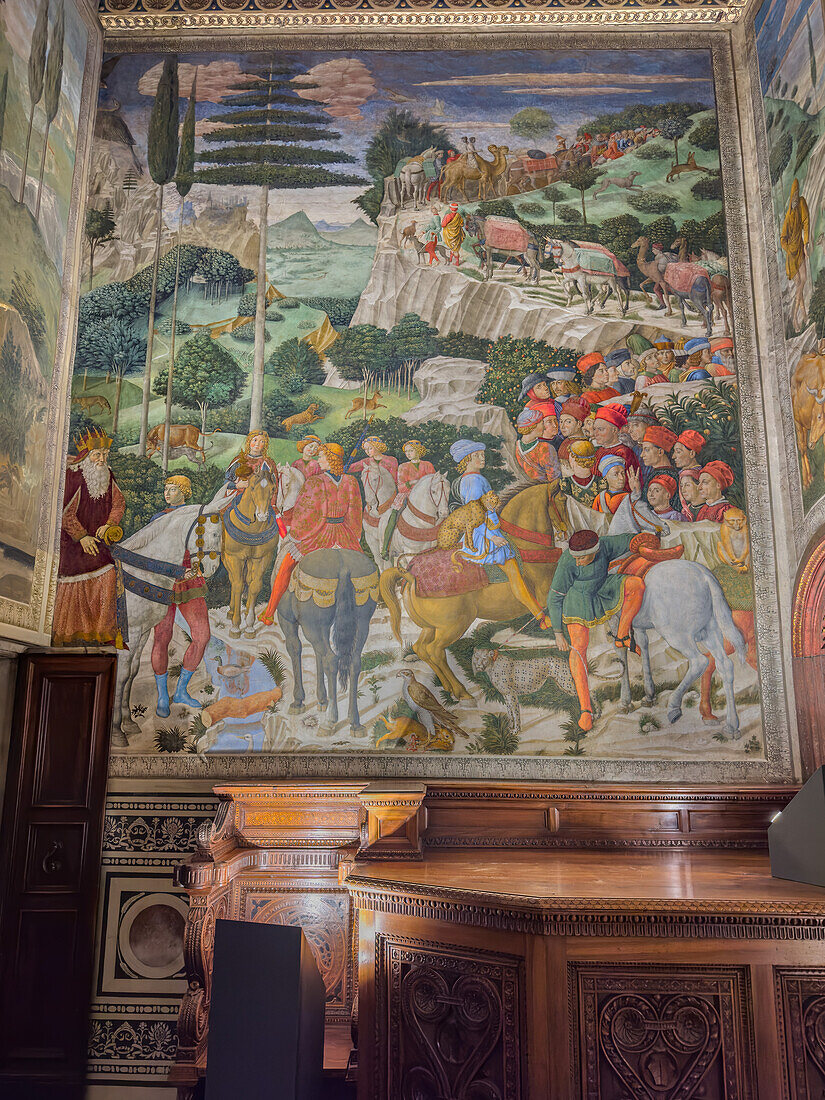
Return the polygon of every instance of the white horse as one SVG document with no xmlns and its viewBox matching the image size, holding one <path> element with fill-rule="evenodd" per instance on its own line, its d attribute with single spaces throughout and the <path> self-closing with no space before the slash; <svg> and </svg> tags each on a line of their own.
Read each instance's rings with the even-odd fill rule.
<svg viewBox="0 0 825 1100">
<path fill-rule="evenodd" d="M 364 495 L 363 528 L 367 544 L 379 569 L 384 567 L 386 563 L 382 554 L 383 541 L 392 503 L 397 494 L 397 486 L 392 476 L 385 467 L 373 463 L 369 463 L 362 468 L 360 474 Z"/>
<path fill-rule="evenodd" d="M 577 290 L 583 300 L 587 314 L 591 314 L 596 303 L 601 310 L 605 305 L 611 292 L 615 297 L 623 317 L 628 308 L 630 296 L 629 281 L 626 277 L 614 273 L 585 271 L 580 265 L 577 251 L 569 241 L 549 238 L 545 247 L 550 246 L 553 258 L 563 277 L 563 287 L 567 295 L 567 308 L 571 307 L 574 294 Z"/>
<path fill-rule="evenodd" d="M 449 513 L 449 501 L 450 485 L 443 473 L 435 472 L 419 479 L 413 486 L 404 509 L 399 517 L 389 545 L 389 559 L 393 564 L 403 555 L 411 556 L 430 549 L 435 545 L 437 534 L 436 529 Z"/>
<path fill-rule="evenodd" d="M 739 736 L 740 723 L 734 696 L 734 664 L 725 650 L 725 639 L 731 643 L 744 665 L 747 658 L 745 641 L 735 622 L 721 586 L 711 571 L 699 562 L 674 559 L 654 564 L 644 577 L 645 591 L 641 606 L 633 621 L 633 628 L 641 653 L 646 703 L 654 702 L 655 690 L 650 664 L 648 630 L 655 629 L 670 647 L 688 659 L 688 669 L 668 701 L 668 721 L 673 724 L 681 717 L 683 697 L 691 685 L 699 680 L 709 665 L 707 650 L 713 656 L 723 682 L 726 700 L 726 716 L 723 734 L 732 738 Z M 622 501 L 609 527 L 609 534 L 645 531 L 667 536 L 669 528 L 644 501 L 629 496 Z M 622 663 L 621 706 L 627 711 L 631 704 L 627 649 L 621 649 Z"/>
<path fill-rule="evenodd" d="M 148 592 L 171 591 L 175 578 L 163 571 L 162 566 L 180 566 L 188 548 L 193 562 L 199 562 L 204 576 L 209 578 L 220 565 L 221 534 L 220 510 L 228 501 L 226 489 L 223 485 L 212 501 L 206 505 L 185 505 L 157 517 L 144 527 L 118 545 L 114 552 L 116 556 L 120 548 L 139 556 L 143 564 L 136 564 L 134 560 L 123 561 L 123 571 L 140 582 L 146 582 Z M 119 654 L 114 704 L 113 744 L 119 747 L 128 745 L 127 734 L 140 734 L 140 728 L 132 718 L 130 710 L 131 687 L 139 668 L 142 653 L 151 632 L 167 613 L 169 604 L 148 598 L 127 586 L 125 595 L 130 647 Z M 196 545 L 200 538 L 203 546 Z"/>
</svg>

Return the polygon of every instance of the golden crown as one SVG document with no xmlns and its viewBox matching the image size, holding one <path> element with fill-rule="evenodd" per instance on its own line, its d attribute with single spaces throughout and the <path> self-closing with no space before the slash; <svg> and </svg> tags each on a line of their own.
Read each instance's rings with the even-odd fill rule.
<svg viewBox="0 0 825 1100">
<path fill-rule="evenodd" d="M 88 430 L 77 438 L 77 449 L 78 453 L 88 453 L 94 450 L 110 450 L 113 440 L 103 430 Z"/>
</svg>

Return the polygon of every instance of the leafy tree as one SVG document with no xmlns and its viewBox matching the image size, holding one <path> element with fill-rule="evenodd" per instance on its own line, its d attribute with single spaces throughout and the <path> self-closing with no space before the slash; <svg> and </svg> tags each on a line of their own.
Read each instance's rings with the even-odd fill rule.
<svg viewBox="0 0 825 1100">
<path fill-rule="evenodd" d="M 817 337 L 821 339 L 825 336 L 825 270 L 819 272 L 816 279 L 808 310 L 811 320 L 814 324 Z"/>
<path fill-rule="evenodd" d="M 162 464 L 164 473 L 168 472 L 170 431 L 175 353 L 175 339 L 177 327 L 177 308 L 180 273 L 181 248 L 185 199 L 194 182 L 195 146 L 195 119 L 197 67 L 194 72 L 190 97 L 182 128 L 174 182 L 180 198 L 173 298 L 171 321 L 170 347 L 168 363 L 167 386 L 165 404 L 165 427 L 162 457 Z"/>
<path fill-rule="evenodd" d="M 711 151 L 719 148 L 719 139 L 716 119 L 713 115 L 709 115 L 696 124 L 689 133 L 687 140 L 695 147 L 705 151 Z"/>
<path fill-rule="evenodd" d="M 638 103 L 632 104 L 618 112 L 605 113 L 580 125 L 576 133 L 580 135 L 586 132 L 596 133 L 603 132 L 609 133 L 626 129 L 634 129 L 640 126 L 659 128 L 659 121 L 662 115 L 679 119 L 689 120 L 692 115 L 708 110 L 708 105 L 700 102 L 685 103 L 681 102 L 672 102 L 663 104 Z"/>
<path fill-rule="evenodd" d="M 703 178 L 694 183 L 691 188 L 691 192 L 694 197 L 699 200 L 710 201 L 722 201 L 723 197 L 723 188 L 721 175 L 711 175 Z"/>
<path fill-rule="evenodd" d="M 769 156 L 769 171 L 771 182 L 774 186 L 780 181 L 789 162 L 793 151 L 793 139 L 790 133 L 783 132 L 772 147 Z"/>
<path fill-rule="evenodd" d="M 351 322 L 360 300 L 358 297 L 346 298 L 320 297 L 307 297 L 301 299 L 304 305 L 312 309 L 320 310 L 327 314 L 331 324 L 337 328 L 347 327 Z M 283 301 L 282 299 L 278 304 L 283 308 Z"/>
<path fill-rule="evenodd" d="M 580 216 L 578 211 L 566 204 L 558 205 L 557 213 L 558 217 L 563 223 L 572 224 L 578 221 Z"/>
<path fill-rule="evenodd" d="M 148 140 L 148 162 L 150 175 L 158 189 L 158 198 L 156 236 L 149 303 L 147 350 L 144 372 L 140 426 L 139 454 L 145 457 L 148 428 L 149 405 L 152 388 L 153 341 L 163 218 L 163 203 L 164 187 L 174 178 L 178 152 L 178 120 L 179 106 L 178 65 L 177 56 L 173 54 L 165 58 L 149 121 Z"/>
<path fill-rule="evenodd" d="M 264 419 L 263 426 L 270 435 L 283 437 L 286 433 L 282 421 L 292 415 L 299 410 L 293 399 L 281 385 L 276 384 L 264 398 Z"/>
<path fill-rule="evenodd" d="M 246 377 L 243 369 L 223 346 L 207 334 L 201 334 L 183 344 L 176 357 L 173 380 L 173 401 L 186 408 L 199 408 L 202 419 L 202 429 L 205 433 L 206 411 L 211 407 L 222 408 L 233 404 L 242 393 Z M 153 384 L 154 393 L 165 395 L 167 384 L 167 367 L 160 371 Z"/>
<path fill-rule="evenodd" d="M 672 218 L 668 216 L 662 216 L 647 225 L 644 230 L 645 235 L 648 236 L 651 242 L 661 242 L 667 249 L 681 231 L 677 229 L 676 225 Z"/>
<path fill-rule="evenodd" d="M 299 95 L 293 80 L 301 71 L 292 61 L 274 56 L 262 66 L 247 74 L 245 84 L 223 101 L 224 110 L 209 119 L 221 125 L 204 136 L 214 147 L 199 154 L 198 180 L 205 182 L 242 186 L 260 185 L 261 193 L 254 359 L 250 408 L 250 430 L 261 426 L 264 390 L 264 355 L 267 278 L 266 264 L 269 192 L 271 188 L 283 189 L 343 186 L 363 183 L 363 176 L 333 170 L 324 166 L 355 163 L 354 157 L 336 148 L 328 148 L 340 140 L 341 135 L 328 127 L 329 118 L 322 110 Z"/>
<path fill-rule="evenodd" d="M 664 404 L 657 407 L 657 415 L 662 422 L 678 434 L 687 429 L 698 431 L 707 440 L 702 449 L 702 462 L 722 460 L 730 466 L 734 474 L 734 482 L 725 495 L 737 507 L 745 507 L 744 467 L 740 435 L 737 387 L 729 382 L 706 385 L 698 394 L 680 397 L 670 397 Z"/>
<path fill-rule="evenodd" d="M 7 457 L 9 463 L 21 464 L 26 458 L 26 435 L 33 421 L 35 407 L 23 368 L 22 355 L 9 328 L 0 350 L 0 453 Z"/>
<path fill-rule="evenodd" d="M 580 193 L 583 225 L 587 226 L 587 220 L 585 202 L 585 192 L 593 187 L 598 180 L 604 175 L 604 171 L 593 167 L 582 161 L 568 170 L 566 174 L 565 179 L 569 186 Z"/>
<path fill-rule="evenodd" d="M 40 0 L 31 42 L 28 66 L 28 85 L 30 106 L 28 127 L 22 164 L 18 203 L 24 201 L 31 139 L 35 109 L 43 94 L 48 32 L 48 20 L 49 0 Z"/>
<path fill-rule="evenodd" d="M 637 194 L 633 194 L 628 197 L 628 203 L 633 209 L 644 213 L 665 214 L 677 211 L 681 207 L 678 199 L 671 195 L 661 192 L 645 190 Z"/>
<path fill-rule="evenodd" d="M 51 125 L 58 112 L 62 82 L 65 21 L 64 6 L 63 0 L 58 0 L 58 4 L 45 71 L 45 87 L 44 108 L 46 119 L 34 216 L 36 220 L 39 216 L 45 164 L 48 148 L 48 136 Z"/>
<path fill-rule="evenodd" d="M 2 151 L 7 97 L 8 83 L 8 71 L 4 70 L 0 83 L 0 151 Z"/>
<path fill-rule="evenodd" d="M 393 364 L 393 345 L 386 331 L 370 324 L 363 324 L 346 329 L 327 350 L 328 357 L 346 381 L 362 381 L 367 372 L 385 376 Z"/>
<path fill-rule="evenodd" d="M 689 128 L 690 121 L 689 117 L 682 116 L 672 113 L 670 113 L 659 120 L 657 127 L 660 131 L 662 137 L 673 142 L 674 150 L 674 157 L 677 164 L 679 163 L 678 144 L 679 140 L 686 134 Z"/>
<path fill-rule="evenodd" d="M 481 361 L 486 361 L 489 350 L 492 345 L 489 340 L 461 331 L 454 331 L 437 338 L 438 354 L 459 358 L 466 358 Z"/>
<path fill-rule="evenodd" d="M 91 208 L 87 210 L 85 222 L 85 235 L 89 245 L 90 253 L 89 282 L 89 291 L 93 289 L 94 258 L 97 247 L 114 239 L 116 224 L 113 217 L 110 205 L 107 201 L 102 210 Z"/>
<path fill-rule="evenodd" d="M 641 221 L 632 214 L 625 214 L 617 217 L 605 219 L 602 224 L 599 241 L 628 266 L 635 256 L 631 254 L 631 246 L 644 231 Z"/>
<path fill-rule="evenodd" d="M 793 170 L 794 175 L 796 175 L 812 150 L 818 139 L 817 125 L 811 121 L 806 119 L 797 126 L 796 133 L 796 155 Z"/>
<path fill-rule="evenodd" d="M 407 110 L 393 108 L 386 115 L 367 147 L 365 157 L 366 167 L 373 181 L 372 186 L 353 201 L 376 225 L 384 192 L 384 179 L 393 175 L 399 162 L 417 155 L 431 147 L 444 150 L 450 147 L 451 139 L 443 128 L 419 119 Z"/>
<path fill-rule="evenodd" d="M 430 326 L 415 313 L 407 313 L 402 317 L 389 334 L 395 359 L 400 364 L 416 367 L 424 360 L 439 354 L 436 329 Z"/>
<path fill-rule="evenodd" d="M 526 107 L 515 114 L 510 121 L 510 129 L 513 134 L 531 140 L 538 140 L 543 136 L 549 133 L 556 123 L 548 111 L 538 107 Z"/>
<path fill-rule="evenodd" d="M 551 203 L 553 220 L 555 223 L 556 217 L 556 205 L 564 199 L 564 193 L 560 187 L 552 185 L 545 188 L 543 192 L 544 198 Z"/>
<path fill-rule="evenodd" d="M 129 322 L 113 318 L 107 320 L 79 326 L 75 352 L 74 369 L 76 373 L 83 369 L 84 389 L 89 369 L 99 372 L 105 370 L 108 377 L 114 375 L 117 380 L 113 417 L 112 430 L 117 432 L 122 385 L 125 376 L 138 370 L 145 357 L 145 340 L 141 338 Z"/>
<path fill-rule="evenodd" d="M 525 403 L 520 397 L 521 382 L 532 371 L 545 371 L 561 365 L 575 365 L 580 353 L 572 349 L 555 347 L 528 337 L 522 338 L 505 336 L 499 338 L 489 349 L 487 357 L 488 371 L 476 397 L 478 403 L 492 404 L 505 408 L 514 424 Z"/>
<path fill-rule="evenodd" d="M 323 385 L 326 379 L 321 358 L 312 346 L 296 337 L 282 343 L 272 354 L 266 364 L 268 373 L 272 373 L 277 378 L 282 378 L 291 373 L 297 375 L 301 381 L 301 388 L 310 385 Z"/>
</svg>

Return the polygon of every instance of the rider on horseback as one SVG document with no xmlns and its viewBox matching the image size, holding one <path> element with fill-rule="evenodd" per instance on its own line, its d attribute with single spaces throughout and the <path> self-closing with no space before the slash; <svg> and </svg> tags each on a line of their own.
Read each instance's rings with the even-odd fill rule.
<svg viewBox="0 0 825 1100">
<path fill-rule="evenodd" d="M 615 645 L 620 648 L 636 649 L 631 630 L 633 620 L 641 606 L 645 588 L 644 582 L 640 576 L 624 575 L 609 571 L 610 564 L 635 549 L 650 536 L 646 534 L 630 533 L 600 537 L 593 531 L 584 529 L 573 533 L 557 565 L 547 599 L 547 606 L 558 649 L 569 653 L 569 667 L 574 680 L 581 711 L 578 726 L 586 732 L 592 728 L 593 718 L 588 677 L 587 652 L 591 628 L 608 620 L 618 612 L 619 620 Z"/>
<path fill-rule="evenodd" d="M 403 451 L 407 460 L 398 466 L 397 475 L 398 493 L 393 501 L 384 536 L 382 551 L 384 558 L 388 557 L 390 544 L 400 513 L 406 505 L 411 491 L 416 482 L 426 476 L 435 474 L 435 468 L 431 462 L 422 460 L 427 448 L 418 439 L 411 439 L 403 444 Z"/>
<path fill-rule="evenodd" d="M 472 544 L 465 538 L 457 556 L 480 565 L 496 564 L 504 573 L 513 596 L 527 608 L 544 629 L 549 629 L 550 621 L 537 601 L 525 584 L 515 552 L 507 538 L 501 533 L 499 517 L 496 512 L 487 510 L 485 521 L 478 525 L 473 532 Z M 486 446 L 482 443 L 461 438 L 450 447 L 450 454 L 458 466 L 460 475 L 459 494 L 463 504 L 482 500 L 493 488 L 481 472 L 484 468 Z"/>
</svg>

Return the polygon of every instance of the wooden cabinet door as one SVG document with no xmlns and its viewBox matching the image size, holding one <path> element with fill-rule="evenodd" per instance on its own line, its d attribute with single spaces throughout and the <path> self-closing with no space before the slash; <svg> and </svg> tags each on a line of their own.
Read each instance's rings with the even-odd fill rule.
<svg viewBox="0 0 825 1100">
<path fill-rule="evenodd" d="M 89 1001 L 91 997 L 95 915 L 116 662 L 113 655 L 42 655 L 21 656 L 0 845 L 0 1094 L 5 1098 L 82 1097 L 86 1057 Z"/>
</svg>

